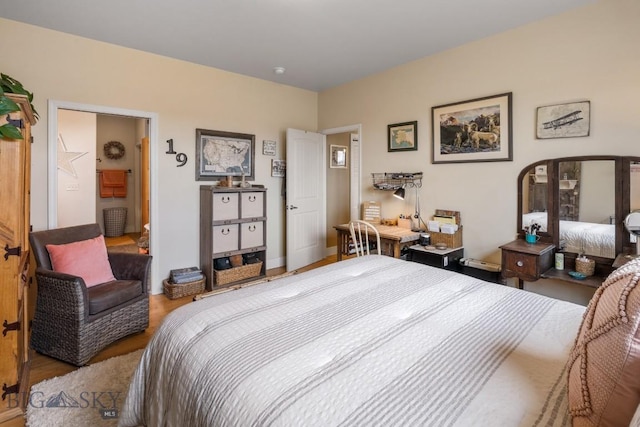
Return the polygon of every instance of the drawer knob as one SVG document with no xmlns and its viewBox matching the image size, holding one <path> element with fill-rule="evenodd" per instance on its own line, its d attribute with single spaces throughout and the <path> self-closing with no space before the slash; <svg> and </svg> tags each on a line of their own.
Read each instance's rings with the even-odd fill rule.
<svg viewBox="0 0 640 427">
<path fill-rule="evenodd" d="M 229 203 L 230 201 L 230 197 L 228 196 L 223 196 L 221 199 L 222 203 Z"/>
<path fill-rule="evenodd" d="M 230 234 L 230 230 L 228 227 L 225 231 L 225 229 L 221 229 L 221 233 L 224 235 L 226 235 Z"/>
<path fill-rule="evenodd" d="M 523 267 L 524 264 L 523 261 L 519 260 L 516 263 L 516 265 L 519 267 Z"/>
<path fill-rule="evenodd" d="M 250 225 L 248 228 L 248 229 L 250 232 L 254 232 L 256 230 L 256 226 L 254 225 Z"/>
<path fill-rule="evenodd" d="M 255 202 L 256 200 L 256 196 L 249 196 L 248 198 L 249 202 Z"/>
</svg>

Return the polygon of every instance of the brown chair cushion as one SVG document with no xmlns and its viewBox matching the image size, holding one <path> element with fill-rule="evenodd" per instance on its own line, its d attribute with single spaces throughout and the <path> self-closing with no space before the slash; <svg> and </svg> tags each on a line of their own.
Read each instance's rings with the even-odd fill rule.
<svg viewBox="0 0 640 427">
<path fill-rule="evenodd" d="M 638 283 L 640 276 L 640 258 L 628 263 L 612 273 L 597 291 L 587 307 L 568 365 L 568 386 L 569 410 L 572 417 L 573 426 L 628 426 L 640 401 L 640 287 Z"/>
<path fill-rule="evenodd" d="M 89 314 L 94 315 L 136 298 L 143 294 L 143 289 L 142 282 L 138 280 L 118 280 L 87 288 L 89 304 Z"/>
</svg>

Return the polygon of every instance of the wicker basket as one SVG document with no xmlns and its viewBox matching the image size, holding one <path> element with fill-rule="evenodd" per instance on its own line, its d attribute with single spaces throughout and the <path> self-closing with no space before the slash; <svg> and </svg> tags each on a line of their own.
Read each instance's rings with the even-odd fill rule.
<svg viewBox="0 0 640 427">
<path fill-rule="evenodd" d="M 174 284 L 165 279 L 163 283 L 164 294 L 170 299 L 175 299 L 180 298 L 186 296 L 197 294 L 203 292 L 205 287 L 205 280 L 203 279 L 191 282 L 184 283 L 180 284 Z"/>
<path fill-rule="evenodd" d="M 262 260 L 261 262 L 243 265 L 242 266 L 224 270 L 214 270 L 215 281 L 215 285 L 218 286 L 254 277 L 259 276 L 262 269 Z"/>
<path fill-rule="evenodd" d="M 438 243 L 442 243 L 446 244 L 448 248 L 458 248 L 463 246 L 462 233 L 462 226 L 460 226 L 458 230 L 453 234 L 449 234 L 437 232 L 429 232 L 431 237 L 431 244 L 434 245 Z"/>
<path fill-rule="evenodd" d="M 576 272 L 583 274 L 586 276 L 593 276 L 595 269 L 595 260 L 586 258 L 582 259 L 580 258 L 576 258 L 575 263 L 575 268 Z"/>
</svg>

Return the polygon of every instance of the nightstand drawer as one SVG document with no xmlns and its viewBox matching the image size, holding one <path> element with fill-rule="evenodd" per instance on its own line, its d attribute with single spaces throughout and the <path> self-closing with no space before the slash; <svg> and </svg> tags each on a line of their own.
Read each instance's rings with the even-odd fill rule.
<svg viewBox="0 0 640 427">
<path fill-rule="evenodd" d="M 502 259 L 503 276 L 508 277 L 509 272 L 513 273 L 510 277 L 518 277 L 528 281 L 534 281 L 538 279 L 538 256 L 519 252 L 503 251 L 503 261 Z"/>
<path fill-rule="evenodd" d="M 546 243 L 527 243 L 523 239 L 519 239 L 499 247 L 502 249 L 502 274 L 503 278 L 518 278 L 518 284 L 519 288 L 523 288 L 523 281 L 532 282 L 538 280 L 541 276 L 541 274 L 552 267 L 553 259 L 554 245 Z"/>
</svg>

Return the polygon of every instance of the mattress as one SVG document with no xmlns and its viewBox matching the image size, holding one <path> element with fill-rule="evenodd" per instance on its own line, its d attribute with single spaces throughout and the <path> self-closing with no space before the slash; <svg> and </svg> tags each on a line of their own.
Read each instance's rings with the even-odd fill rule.
<svg viewBox="0 0 640 427">
<path fill-rule="evenodd" d="M 584 311 L 584 307 L 432 267 L 382 256 L 372 255 L 339 262 L 314 270 L 190 303 L 169 314 L 151 339 L 136 370 L 119 420 L 121 426 L 147 425 L 152 426 L 385 426 L 396 425 L 471 426 L 568 425 L 565 365 Z"/>
</svg>

